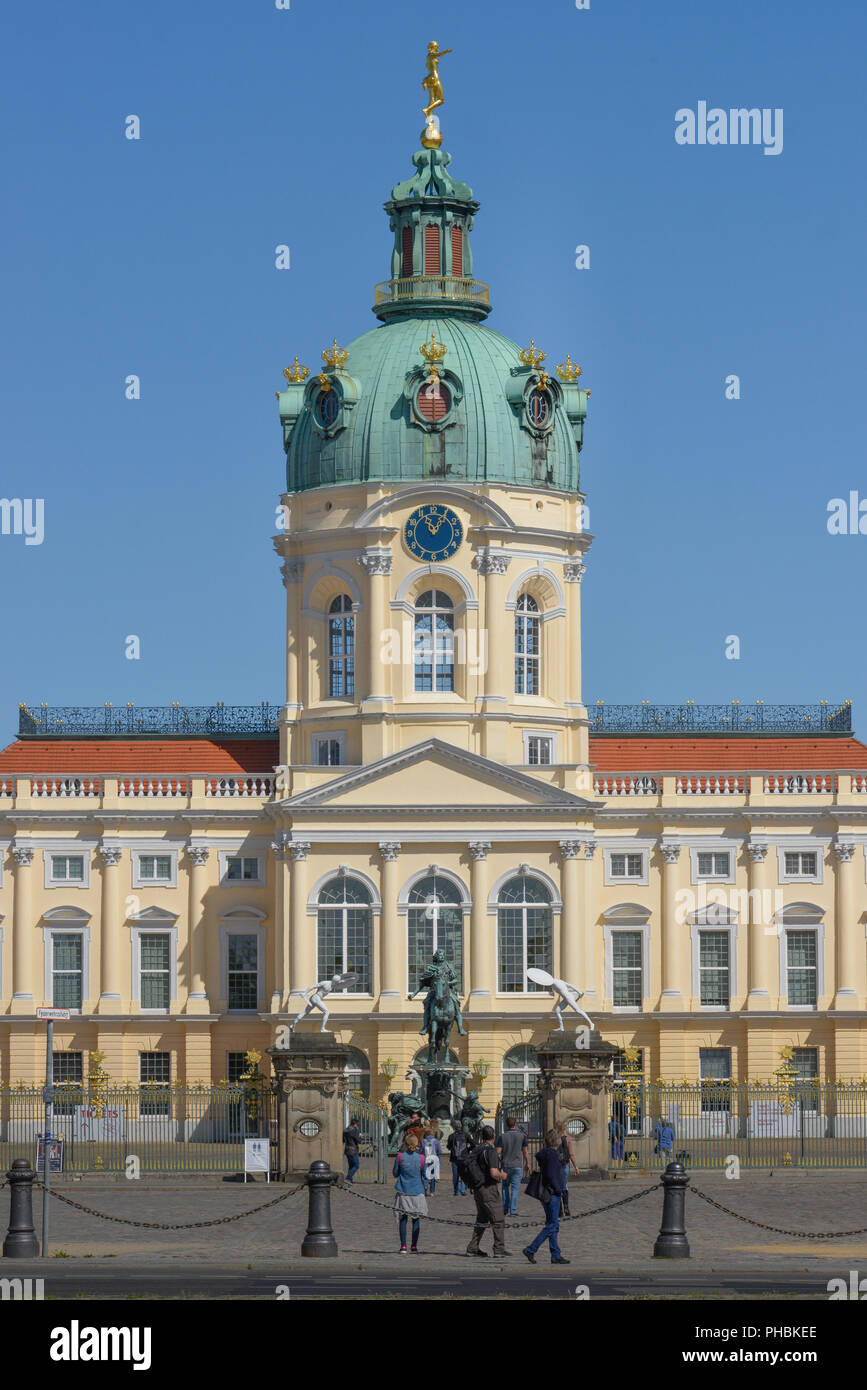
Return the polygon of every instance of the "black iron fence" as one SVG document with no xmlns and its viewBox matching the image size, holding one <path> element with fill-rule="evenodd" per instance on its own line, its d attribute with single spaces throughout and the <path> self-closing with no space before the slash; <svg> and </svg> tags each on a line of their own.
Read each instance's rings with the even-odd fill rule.
<svg viewBox="0 0 867 1390">
<path fill-rule="evenodd" d="M 729 704 L 697 704 L 689 700 L 678 704 L 652 704 L 644 701 L 637 705 L 610 704 L 599 701 L 589 707 L 590 731 L 594 736 L 631 734 L 664 735 L 697 733 L 798 735 L 843 734 L 852 732 L 852 702 L 835 705 L 822 701 L 815 704 L 783 704 L 767 705 L 760 701 L 750 705 L 733 702 Z"/>
<path fill-rule="evenodd" d="M 253 737 L 274 736 L 278 728 L 279 707 L 266 702 L 250 706 L 236 706 L 217 702 L 206 706 L 185 706 L 175 703 L 169 706 L 136 706 L 131 703 L 121 706 L 106 704 L 102 707 L 63 707 L 44 704 L 32 707 L 19 705 L 19 738 L 71 737 L 182 736 L 234 736 Z"/>
</svg>

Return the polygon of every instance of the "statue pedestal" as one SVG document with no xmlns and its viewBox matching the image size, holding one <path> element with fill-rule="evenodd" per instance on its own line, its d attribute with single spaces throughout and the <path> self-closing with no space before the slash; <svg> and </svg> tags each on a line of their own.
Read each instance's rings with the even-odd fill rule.
<svg viewBox="0 0 867 1390">
<path fill-rule="evenodd" d="M 418 1073 L 422 1087 L 422 1100 L 431 1119 L 438 1119 L 446 1137 L 451 1131 L 452 1121 L 460 1112 L 461 1099 L 454 1094 L 463 1082 L 472 1075 L 471 1069 L 459 1063 L 442 1061 L 426 1062 L 413 1063 L 413 1070 Z"/>
<path fill-rule="evenodd" d="M 607 1179 L 611 1176 L 608 1161 L 608 1094 L 612 1086 L 611 1063 L 618 1050 L 614 1045 L 603 1041 L 596 1029 L 591 1030 L 588 1048 L 576 1048 L 576 1031 L 572 1029 L 563 1032 L 553 1031 L 538 1050 L 545 1131 L 562 1121 L 566 1126 L 572 1140 L 581 1179 Z"/>
<path fill-rule="evenodd" d="M 344 1070 L 348 1060 L 348 1048 L 337 1043 L 333 1035 L 327 1032 L 302 1032 L 299 1027 L 293 1034 L 290 1048 L 267 1048 L 275 1075 L 271 1083 L 278 1100 L 278 1174 L 284 1180 L 295 1181 L 306 1174 L 313 1160 L 325 1160 L 335 1174 L 343 1172 L 343 1094 L 345 1090 Z"/>
</svg>

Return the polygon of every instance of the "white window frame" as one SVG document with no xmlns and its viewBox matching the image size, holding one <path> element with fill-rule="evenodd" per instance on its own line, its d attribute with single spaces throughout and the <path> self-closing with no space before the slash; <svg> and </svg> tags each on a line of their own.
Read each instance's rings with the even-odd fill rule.
<svg viewBox="0 0 867 1390">
<path fill-rule="evenodd" d="M 780 996 L 789 1011 L 812 1014 L 819 1011 L 825 988 L 824 980 L 825 922 L 817 919 L 800 921 L 790 916 L 787 920 L 784 914 L 780 923 Z M 795 1004 L 789 1002 L 788 989 L 787 935 L 789 931 L 814 931 L 816 935 L 816 1004 Z"/>
<path fill-rule="evenodd" d="M 220 977 L 220 998 L 224 1003 L 226 1013 L 234 1017 L 249 1017 L 259 1013 L 259 1002 L 265 998 L 265 984 L 267 935 L 264 920 L 265 914 L 250 908 L 229 912 L 220 918 L 219 933 Z M 257 959 L 257 1006 L 250 1009 L 229 1009 L 228 998 L 228 939 L 229 935 L 254 935 L 258 940 Z"/>
<path fill-rule="evenodd" d="M 522 730 L 524 765 L 535 768 L 556 765 L 558 760 L 557 732 L 533 729 Z M 551 754 L 549 763 L 530 763 L 530 743 L 531 739 L 544 739 L 549 742 Z"/>
<path fill-rule="evenodd" d="M 171 1099 L 168 1103 L 168 1116 L 164 1113 L 149 1114 L 143 1113 L 141 1104 L 144 1089 L 149 1084 L 141 1079 L 141 1058 L 146 1053 L 168 1053 L 169 1059 L 169 1078 L 167 1082 L 155 1083 L 154 1094 L 166 1093 L 170 1098 L 172 1082 L 171 1078 L 173 1054 L 171 1048 L 148 1048 L 139 1048 L 137 1055 L 138 1059 L 137 1098 L 137 1123 L 149 1124 L 163 1122 L 171 1115 Z M 177 1069 L 177 1060 L 175 1060 L 175 1069 Z M 158 1083 L 159 1089 L 156 1089 Z"/>
<path fill-rule="evenodd" d="M 56 915 L 64 909 L 53 909 L 49 924 L 43 927 L 44 981 L 44 998 L 48 1007 L 53 1007 L 53 935 L 58 934 L 80 934 L 82 938 L 82 1005 L 80 1010 L 70 1010 L 74 1016 L 80 1016 L 86 1012 L 86 1004 L 91 1001 L 90 986 L 90 914 L 75 915 L 74 910 L 67 915 Z"/>
<path fill-rule="evenodd" d="M 265 854 L 258 850 L 249 851 L 241 848 L 240 849 L 218 850 L 219 872 L 220 887 L 236 887 L 265 886 Z M 228 879 L 228 860 L 239 859 L 257 859 L 257 879 Z"/>
<path fill-rule="evenodd" d="M 91 849 L 83 849 L 79 846 L 75 846 L 69 849 L 63 848 L 44 849 L 43 853 L 45 876 L 45 890 L 68 889 L 79 891 L 90 888 Z M 83 862 L 83 876 L 81 880 L 73 879 L 58 879 L 53 876 L 53 862 L 55 858 L 81 858 Z"/>
<path fill-rule="evenodd" d="M 139 1005 L 139 1012 L 146 1016 L 166 1016 L 171 1012 L 173 1004 L 177 1002 L 178 944 L 177 918 L 172 914 L 161 915 L 156 908 L 144 912 L 130 922 L 131 949 L 131 1000 Z M 169 1006 L 167 1010 L 141 1009 L 141 984 L 140 945 L 143 935 L 156 934 L 170 935 L 170 979 Z"/>
<path fill-rule="evenodd" d="M 344 730 L 339 732 L 329 733 L 322 732 L 311 734 L 311 767 L 327 767 L 346 766 L 345 752 L 346 748 L 346 734 Z M 337 742 L 339 749 L 339 762 L 322 764 L 318 760 L 318 751 L 321 743 Z"/>
<path fill-rule="evenodd" d="M 736 869 L 737 849 L 729 842 L 709 842 L 705 844 L 689 845 L 691 883 L 696 884 L 705 882 L 734 884 L 736 880 Z M 699 858 L 700 854 L 728 854 L 728 871 L 724 874 L 702 874 L 699 869 Z"/>
<path fill-rule="evenodd" d="M 636 905 L 620 905 L 607 911 L 603 924 L 604 974 L 605 999 L 609 1002 L 613 1014 L 637 1015 L 643 1012 L 645 1002 L 649 997 L 650 982 L 649 973 L 650 910 Z M 642 1003 L 638 1006 L 613 1004 L 614 969 L 613 964 L 613 934 L 618 931 L 641 932 Z"/>
<path fill-rule="evenodd" d="M 132 852 L 132 887 L 136 889 L 157 888 L 177 888 L 178 851 L 160 847 L 152 850 L 136 850 Z M 141 861 L 143 857 L 154 858 L 158 857 L 169 858 L 170 862 L 170 874 L 168 879 L 148 878 L 143 878 L 141 874 Z"/>
<path fill-rule="evenodd" d="M 825 852 L 827 846 L 826 842 L 813 841 L 795 841 L 788 844 L 784 842 L 777 845 L 778 869 L 778 876 L 780 884 L 791 883 L 801 883 L 822 884 Z M 814 875 L 804 874 L 790 874 L 786 872 L 785 857 L 786 853 L 815 854 L 817 870 Z"/>
<path fill-rule="evenodd" d="M 732 1008 L 732 1002 L 736 997 L 737 963 L 737 921 L 692 920 L 691 925 L 692 993 L 695 1008 L 702 1013 L 729 1013 Z M 700 936 L 702 932 L 726 933 L 728 940 L 728 957 L 729 999 L 726 1005 L 701 1004 L 701 979 Z M 696 917 L 704 919 L 706 914 L 696 914 Z"/>
<path fill-rule="evenodd" d="M 630 845 L 626 843 L 603 847 L 604 879 L 604 887 L 615 887 L 625 884 L 630 884 L 640 886 L 649 886 L 649 861 L 650 857 L 647 847 L 643 845 Z M 640 855 L 642 867 L 639 875 L 633 876 L 627 874 L 614 876 L 612 872 L 612 855 Z"/>
</svg>

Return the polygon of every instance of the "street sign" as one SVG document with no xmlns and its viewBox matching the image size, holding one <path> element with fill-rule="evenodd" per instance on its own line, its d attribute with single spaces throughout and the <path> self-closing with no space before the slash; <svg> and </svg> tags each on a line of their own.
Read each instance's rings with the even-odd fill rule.
<svg viewBox="0 0 867 1390">
<path fill-rule="evenodd" d="M 57 1008 L 47 1008 L 41 1007 L 36 1009 L 36 1015 L 38 1020 L 63 1021 L 69 1021 L 71 1017 L 71 1012 L 69 1009 Z"/>
</svg>

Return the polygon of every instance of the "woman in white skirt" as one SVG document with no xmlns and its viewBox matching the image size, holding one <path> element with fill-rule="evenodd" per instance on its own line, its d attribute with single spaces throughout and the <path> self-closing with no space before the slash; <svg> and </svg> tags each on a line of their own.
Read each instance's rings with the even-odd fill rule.
<svg viewBox="0 0 867 1390">
<path fill-rule="evenodd" d="M 412 1221 L 411 1252 L 418 1253 L 420 1218 L 428 1214 L 424 1182 L 424 1156 L 420 1153 L 418 1139 L 410 1133 L 406 1138 L 403 1148 L 395 1157 L 392 1173 L 396 1179 L 393 1209 L 399 1224 L 400 1243 L 400 1253 L 407 1253 L 406 1239 L 408 1218 Z"/>
</svg>

